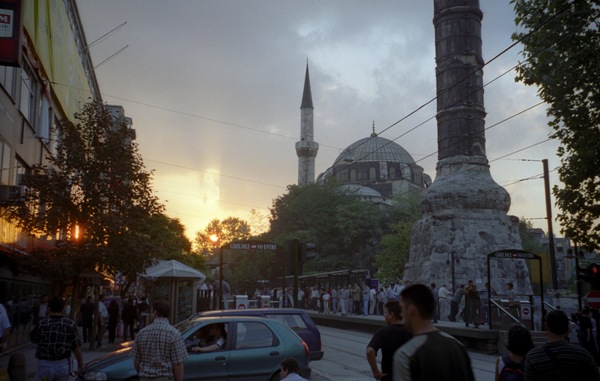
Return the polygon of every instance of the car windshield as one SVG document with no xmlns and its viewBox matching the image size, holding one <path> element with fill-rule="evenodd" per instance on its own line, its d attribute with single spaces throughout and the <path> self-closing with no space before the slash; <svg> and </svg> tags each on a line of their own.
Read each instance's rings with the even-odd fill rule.
<svg viewBox="0 0 600 381">
<path fill-rule="evenodd" d="M 199 324 L 198 321 L 194 320 L 185 320 L 178 323 L 174 326 L 179 332 L 183 334 L 191 328 Z"/>
</svg>

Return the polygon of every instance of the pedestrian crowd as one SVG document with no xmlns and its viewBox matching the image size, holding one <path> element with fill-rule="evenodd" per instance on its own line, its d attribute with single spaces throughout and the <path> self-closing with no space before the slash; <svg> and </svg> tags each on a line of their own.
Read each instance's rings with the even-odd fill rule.
<svg viewBox="0 0 600 381">
<path fill-rule="evenodd" d="M 440 288 L 434 283 L 427 285 L 398 281 L 378 289 L 366 283 L 349 285 L 328 290 L 311 287 L 298 291 L 297 300 L 302 307 L 328 314 L 382 315 L 386 325 L 378 330 L 367 345 L 365 355 L 374 379 L 386 381 L 421 380 L 475 380 L 470 358 L 463 344 L 455 338 L 437 329 L 435 323 L 440 319 L 446 318 L 451 321 L 463 320 L 466 326 L 478 327 L 486 321 L 487 293 L 496 294 L 487 284 L 479 291 L 472 280 L 452 293 L 443 284 Z M 151 307 L 145 298 L 130 297 L 121 304 L 114 298 L 106 298 L 101 294 L 96 303 L 90 295 L 81 301 L 78 315 L 71 312 L 71 298 L 41 296 L 30 310 L 29 318 L 34 323 L 29 338 L 36 346 L 36 381 L 66 381 L 76 375 L 77 369 L 83 366 L 81 348 L 83 343 L 95 341 L 100 348 L 105 333 L 110 343 L 122 336 L 123 340 L 133 340 L 132 353 L 135 368 L 141 381 L 182 381 L 184 377 L 184 363 L 189 353 L 178 331 L 169 323 L 170 305 L 164 300 L 155 301 Z M 536 348 L 528 329 L 518 323 L 509 328 L 507 339 L 507 352 L 495 360 L 495 381 L 541 380 L 545 381 L 572 380 L 600 381 L 598 341 L 595 331 L 600 315 L 586 307 L 569 317 L 560 308 L 546 313 L 543 320 L 548 342 Z M 217 350 L 223 346 L 227 333 L 220 324 L 213 324 L 190 352 L 205 352 Z M 282 380 L 304 380 L 299 374 L 299 366 L 295 359 L 289 358 L 281 362 L 279 375 Z M 0 345 L 13 328 L 11 316 L 12 308 L 0 304 Z M 513 283 L 506 283 L 506 298 L 510 301 L 515 299 Z M 578 344 L 570 343 L 569 336 L 573 326 L 577 331 Z M 97 336 L 92 335 L 94 321 L 98 321 Z M 256 291 L 255 297 L 270 291 Z M 381 352 L 381 361 L 377 361 L 377 354 Z"/>
<path fill-rule="evenodd" d="M 377 331 L 366 348 L 366 357 L 375 380 L 387 381 L 432 380 L 440 381 L 463 380 L 470 381 L 475 379 L 469 355 L 462 343 L 453 337 L 438 330 L 434 324 L 440 293 L 433 283 L 429 286 L 416 284 L 404 288 L 400 294 L 399 300 L 388 301 L 384 306 L 384 319 L 387 325 Z M 528 329 L 518 324 L 513 325 L 508 332 L 508 353 L 497 358 L 495 368 L 495 381 L 557 381 L 580 380 L 600 381 L 599 364 L 592 346 L 586 347 L 593 337 L 591 325 L 587 320 L 590 310 L 585 308 L 575 318 L 579 319 L 580 328 L 578 336 L 581 346 L 569 343 L 570 320 L 564 311 L 557 309 L 546 314 L 544 328 L 547 335 L 547 344 L 535 348 L 531 335 Z M 465 324 L 480 322 L 473 312 L 480 307 L 481 299 L 473 295 L 469 301 L 469 294 L 474 292 L 472 282 L 467 285 L 460 294 L 467 297 L 464 313 L 466 317 Z M 377 364 L 377 354 L 381 350 L 381 369 Z M 513 289 L 512 284 L 507 287 L 508 292 Z"/>
</svg>

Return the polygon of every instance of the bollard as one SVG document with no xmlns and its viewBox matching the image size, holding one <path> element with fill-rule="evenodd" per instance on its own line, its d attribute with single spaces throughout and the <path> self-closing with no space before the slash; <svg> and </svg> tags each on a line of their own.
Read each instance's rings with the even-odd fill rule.
<svg viewBox="0 0 600 381">
<path fill-rule="evenodd" d="M 9 359 L 7 372 L 10 381 L 26 381 L 26 359 L 23 353 L 16 353 L 11 355 Z"/>
</svg>

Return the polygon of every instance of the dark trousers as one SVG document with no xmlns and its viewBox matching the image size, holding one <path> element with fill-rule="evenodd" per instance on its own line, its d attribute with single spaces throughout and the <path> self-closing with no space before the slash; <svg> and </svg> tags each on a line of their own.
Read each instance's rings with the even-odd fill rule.
<svg viewBox="0 0 600 381">
<path fill-rule="evenodd" d="M 82 330 L 83 342 L 85 343 L 90 341 L 90 337 L 92 332 L 92 320 L 83 319 L 82 324 Z"/>
<path fill-rule="evenodd" d="M 133 320 L 129 322 L 123 322 L 124 326 L 123 327 L 123 340 L 126 341 L 129 337 L 130 341 L 135 339 L 134 332 L 134 322 Z"/>
<path fill-rule="evenodd" d="M 448 315 L 449 321 L 454 322 L 456 321 L 456 315 L 458 314 L 459 304 L 453 300 L 451 300 L 451 309 L 449 317 Z"/>
<path fill-rule="evenodd" d="M 108 326 L 108 342 L 110 343 L 114 343 L 116 334 L 116 330 L 118 322 L 113 320 L 109 319 Z"/>
<path fill-rule="evenodd" d="M 481 307 L 479 299 L 467 299 L 465 303 L 464 320 L 467 327 L 470 324 L 474 324 L 477 328 L 480 324 L 480 311 Z"/>
</svg>

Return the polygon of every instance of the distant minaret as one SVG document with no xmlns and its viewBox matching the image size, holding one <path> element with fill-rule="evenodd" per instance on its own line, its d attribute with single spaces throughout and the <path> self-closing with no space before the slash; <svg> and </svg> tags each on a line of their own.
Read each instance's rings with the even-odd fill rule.
<svg viewBox="0 0 600 381">
<path fill-rule="evenodd" d="M 300 140 L 295 145 L 298 158 L 298 185 L 303 186 L 314 182 L 315 178 L 315 160 L 318 150 L 318 144 L 313 140 L 314 136 L 313 109 L 314 110 L 311 91 L 308 65 L 307 61 L 304 89 L 301 106 L 301 127 Z"/>
</svg>

